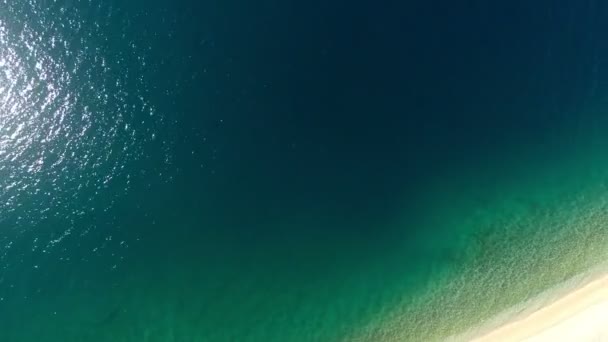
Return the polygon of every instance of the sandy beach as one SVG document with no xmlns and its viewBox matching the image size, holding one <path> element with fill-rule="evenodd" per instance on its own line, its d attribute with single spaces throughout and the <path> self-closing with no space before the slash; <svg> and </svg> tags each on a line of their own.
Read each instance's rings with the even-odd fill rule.
<svg viewBox="0 0 608 342">
<path fill-rule="evenodd" d="M 520 341 L 534 342 L 577 341 L 608 341 L 608 274 L 592 281 L 581 287 L 577 288 L 555 301 L 527 316 L 515 319 L 483 336 L 473 339 L 474 342 Z"/>
</svg>

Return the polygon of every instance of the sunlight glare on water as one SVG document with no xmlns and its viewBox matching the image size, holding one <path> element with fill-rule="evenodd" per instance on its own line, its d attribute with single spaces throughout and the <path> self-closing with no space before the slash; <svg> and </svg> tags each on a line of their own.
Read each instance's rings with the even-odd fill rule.
<svg viewBox="0 0 608 342">
<path fill-rule="evenodd" d="M 134 176 L 127 166 L 143 158 L 145 144 L 158 134 L 156 130 L 162 119 L 148 99 L 149 87 L 141 73 L 146 64 L 145 53 L 125 32 L 121 37 L 108 38 L 106 26 L 113 25 L 112 8 L 102 4 L 79 6 L 82 2 L 58 4 L 45 1 L 17 2 L 5 1 L 0 12 L 0 224 L 2 231 L 0 238 L 0 260 L 5 258 L 15 237 L 51 221 L 48 241 L 38 241 L 38 245 L 44 250 L 74 232 L 75 221 L 91 212 L 108 210 L 114 203 L 116 196 L 121 196 L 127 191 Z M 79 228 L 79 234 L 85 234 L 91 225 Z"/>
</svg>

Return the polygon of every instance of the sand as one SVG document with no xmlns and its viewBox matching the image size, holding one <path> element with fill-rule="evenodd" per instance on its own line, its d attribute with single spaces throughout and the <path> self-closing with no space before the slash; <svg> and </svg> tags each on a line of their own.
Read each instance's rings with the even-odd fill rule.
<svg viewBox="0 0 608 342">
<path fill-rule="evenodd" d="M 608 341 L 608 274 L 594 280 L 581 287 L 575 289 L 555 301 L 524 317 L 517 318 L 482 336 L 471 340 L 475 342 L 520 341 L 532 342 L 579 341 Z"/>
</svg>

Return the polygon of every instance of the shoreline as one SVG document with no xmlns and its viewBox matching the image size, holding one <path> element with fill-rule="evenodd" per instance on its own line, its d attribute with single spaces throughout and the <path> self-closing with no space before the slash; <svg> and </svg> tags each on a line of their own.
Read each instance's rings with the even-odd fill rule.
<svg viewBox="0 0 608 342">
<path fill-rule="evenodd" d="M 465 340 L 473 342 L 506 341 L 528 341 L 533 342 L 570 340 L 587 341 L 601 337 L 608 338 L 608 273 L 604 272 L 598 275 L 589 277 L 579 285 L 562 292 L 554 299 L 534 310 L 525 310 L 529 305 L 524 306 L 525 313 L 521 313 L 513 318 L 482 333 L 479 329 L 477 334 L 471 335 Z"/>
</svg>

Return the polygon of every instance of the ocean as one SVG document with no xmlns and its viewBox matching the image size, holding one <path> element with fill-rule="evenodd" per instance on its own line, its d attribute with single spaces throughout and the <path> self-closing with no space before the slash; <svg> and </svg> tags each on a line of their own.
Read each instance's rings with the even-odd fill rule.
<svg viewBox="0 0 608 342">
<path fill-rule="evenodd" d="M 608 257 L 608 45 L 608 5 L 598 1 L 384 1 L 168 1 L 0 0 L 0 342 L 109 341 L 297 342 L 440 341 L 465 335 L 520 310 L 522 304 L 603 266 Z"/>
</svg>

